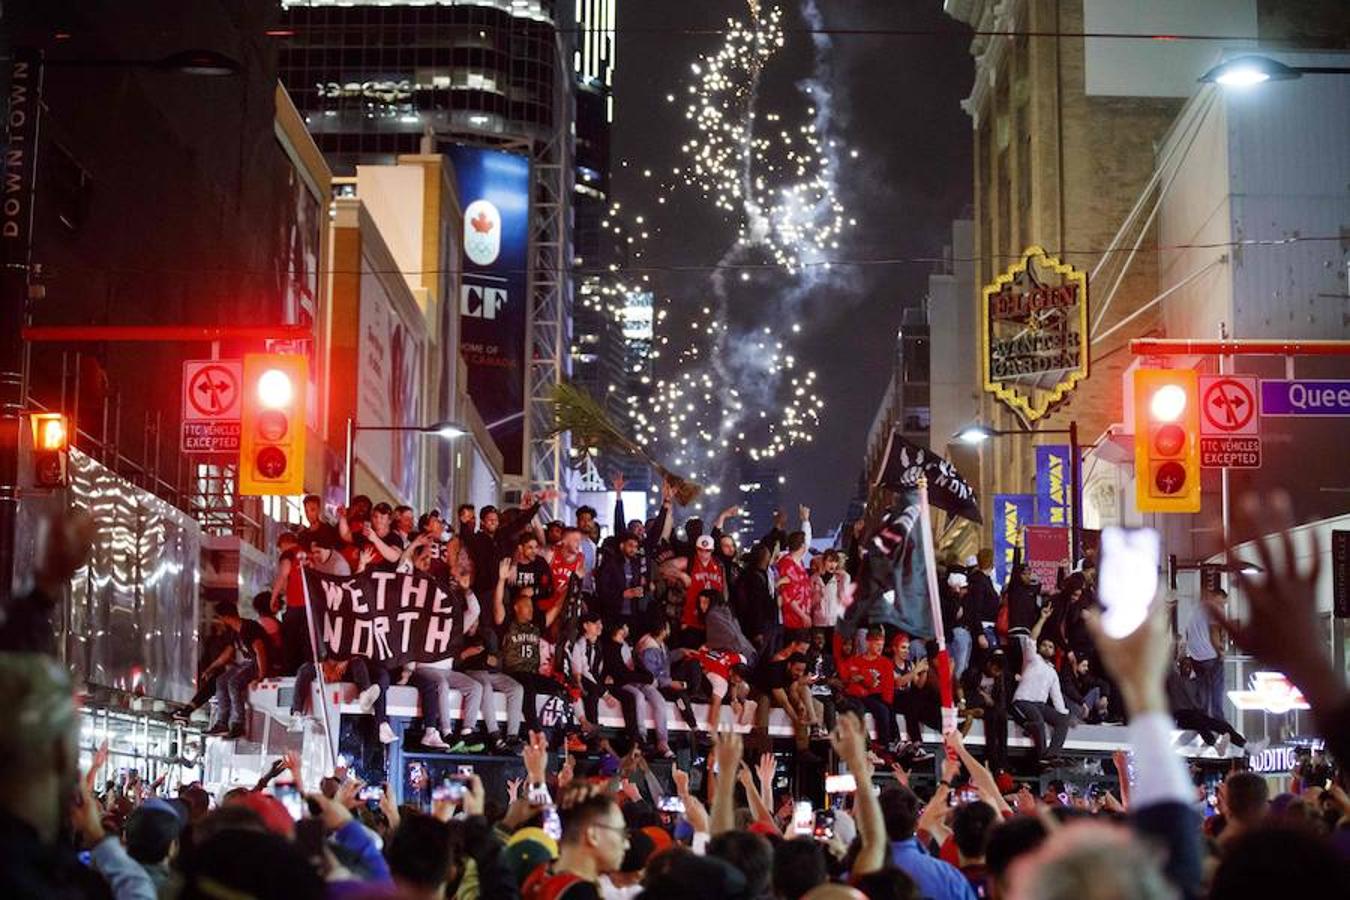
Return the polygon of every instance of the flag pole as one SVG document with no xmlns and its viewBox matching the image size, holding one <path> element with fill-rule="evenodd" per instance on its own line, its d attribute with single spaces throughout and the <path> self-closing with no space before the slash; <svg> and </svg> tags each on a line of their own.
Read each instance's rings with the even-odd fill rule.
<svg viewBox="0 0 1350 900">
<path fill-rule="evenodd" d="M 950 658 L 945 639 L 945 633 L 936 570 L 936 559 L 928 494 L 928 484 L 926 476 L 921 475 L 917 482 L 920 507 L 920 523 L 922 544 L 927 562 L 926 571 L 928 592 L 935 629 L 935 636 L 938 647 L 937 670 L 942 708 L 942 730 L 944 735 L 956 729 L 956 712 L 953 695 Z"/>
<path fill-rule="evenodd" d="M 318 686 L 323 714 L 322 718 L 326 745 L 330 752 L 330 761 L 335 769 L 337 765 L 337 737 L 333 732 L 330 721 L 331 714 L 323 669 L 319 657 L 317 632 L 309 593 L 307 571 L 302 567 L 300 571 L 302 590 L 312 662 L 315 668 L 315 680 Z"/>
</svg>

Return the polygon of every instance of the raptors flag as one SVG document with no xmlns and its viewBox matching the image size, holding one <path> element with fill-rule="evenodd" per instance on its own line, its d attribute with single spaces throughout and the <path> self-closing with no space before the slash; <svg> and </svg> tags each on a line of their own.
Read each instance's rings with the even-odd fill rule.
<svg viewBox="0 0 1350 900">
<path fill-rule="evenodd" d="M 950 462 L 929 450 L 912 443 L 893 431 L 888 442 L 879 474 L 873 486 L 883 486 L 896 491 L 904 491 L 915 487 L 921 475 L 928 477 L 928 501 L 932 506 L 976 523 L 982 523 L 977 496 L 975 492 Z"/>
</svg>

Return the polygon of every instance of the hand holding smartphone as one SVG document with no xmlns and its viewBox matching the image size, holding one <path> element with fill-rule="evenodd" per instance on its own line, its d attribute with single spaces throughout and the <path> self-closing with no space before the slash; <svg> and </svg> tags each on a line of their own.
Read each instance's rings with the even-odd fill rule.
<svg viewBox="0 0 1350 900">
<path fill-rule="evenodd" d="M 1103 609 L 1101 620 L 1103 630 L 1108 637 L 1118 639 L 1131 635 L 1145 620 L 1158 589 L 1158 572 L 1160 557 L 1160 539 L 1157 531 L 1146 528 L 1130 529 L 1115 527 L 1102 529 L 1098 584 L 1098 593 Z"/>
</svg>

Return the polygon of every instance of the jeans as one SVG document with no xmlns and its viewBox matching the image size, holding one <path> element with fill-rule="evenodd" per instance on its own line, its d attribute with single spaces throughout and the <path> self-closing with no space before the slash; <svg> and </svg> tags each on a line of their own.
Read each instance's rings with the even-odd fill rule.
<svg viewBox="0 0 1350 900">
<path fill-rule="evenodd" d="M 481 716 L 485 726 L 489 732 L 497 731 L 495 703 L 495 691 L 501 691 L 507 695 L 507 718 L 506 735 L 511 736 L 518 735 L 521 726 L 524 695 L 524 689 L 518 681 L 506 674 L 481 670 L 475 670 L 462 673 L 482 686 Z"/>
<path fill-rule="evenodd" d="M 894 723 L 892 710 L 886 704 L 881 696 L 872 694 L 857 699 L 865 710 L 872 715 L 875 727 L 878 743 L 885 747 L 894 741 Z"/>
<path fill-rule="evenodd" d="M 1022 716 L 1024 729 L 1032 740 L 1035 754 L 1038 759 L 1044 756 L 1046 752 L 1045 735 L 1044 731 L 1047 723 L 1051 726 L 1052 732 L 1049 748 L 1050 752 L 1056 752 L 1063 748 L 1070 725 L 1070 715 L 1059 712 L 1049 703 L 1018 700 L 1013 703 L 1014 710 Z"/>
<path fill-rule="evenodd" d="M 953 629 L 949 644 L 954 676 L 959 679 L 967 668 L 971 659 L 973 640 L 969 630 L 962 626 L 958 626 Z"/>
<path fill-rule="evenodd" d="M 912 687 L 908 689 L 895 690 L 892 710 L 904 716 L 907 736 L 911 742 L 919 742 L 922 737 L 921 725 L 926 725 L 937 731 L 941 731 L 941 703 L 939 695 L 932 689 Z"/>
<path fill-rule="evenodd" d="M 347 663 L 346 678 L 355 684 L 359 691 L 364 691 L 374 683 L 380 685 L 380 693 L 374 704 L 374 714 L 377 725 L 387 721 L 387 697 L 390 684 L 390 675 L 388 670 L 363 658 L 355 657 Z M 290 711 L 293 716 L 302 714 L 307 703 L 312 703 L 312 686 L 316 676 L 315 665 L 311 662 L 305 662 L 298 670 L 294 687 Z"/>
<path fill-rule="evenodd" d="M 1215 719 L 1225 719 L 1224 710 L 1225 693 L 1224 688 L 1224 669 L 1222 656 L 1214 659 L 1202 661 L 1191 660 L 1196 675 L 1197 685 L 1201 700 L 1204 704 L 1203 712 Z"/>
<path fill-rule="evenodd" d="M 1083 697 L 1082 703 L 1086 708 L 1085 721 L 1092 716 L 1096 709 L 1097 705 L 1101 698 L 1102 690 L 1100 687 L 1093 687 L 1087 691 Z"/>
<path fill-rule="evenodd" d="M 483 704 L 483 685 L 463 672 L 421 665 L 412 672 L 411 683 L 419 690 L 424 725 L 446 732 L 454 719 L 450 696 L 450 689 L 460 691 L 462 696 L 461 731 L 466 732 L 472 730 Z"/>
<path fill-rule="evenodd" d="M 667 707 L 663 696 L 654 684 L 635 684 L 624 685 L 623 690 L 631 694 L 636 702 L 636 714 L 635 719 L 639 734 L 645 733 L 644 720 L 650 714 L 656 733 L 657 743 L 664 746 L 668 744 L 668 730 Z"/>
<path fill-rule="evenodd" d="M 247 702 L 247 693 L 249 684 L 259 676 L 255 661 L 248 661 L 241 663 L 232 663 L 226 666 L 216 680 L 217 723 L 226 723 L 231 727 L 242 726 Z"/>
<path fill-rule="evenodd" d="M 564 686 L 553 679 L 534 672 L 517 672 L 506 674 L 517 682 L 523 691 L 523 717 L 526 727 L 531 730 L 539 730 L 537 698 L 540 694 L 551 695 L 562 695 L 565 691 Z"/>
</svg>

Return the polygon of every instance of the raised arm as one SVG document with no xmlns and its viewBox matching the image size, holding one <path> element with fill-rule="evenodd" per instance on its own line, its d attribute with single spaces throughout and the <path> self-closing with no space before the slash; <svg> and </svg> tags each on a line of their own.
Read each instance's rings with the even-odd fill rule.
<svg viewBox="0 0 1350 900">
<path fill-rule="evenodd" d="M 735 775 L 742 758 L 742 740 L 739 733 L 724 731 L 714 734 L 713 757 L 716 761 L 719 772 L 715 785 L 712 802 L 710 832 L 712 836 L 735 829 L 734 805 Z"/>
<path fill-rule="evenodd" d="M 493 601 L 493 616 L 495 625 L 502 625 L 505 620 L 505 606 L 504 601 L 505 589 L 507 582 L 515 577 L 515 566 L 512 558 L 508 557 L 503 559 L 499 565 L 499 577 L 494 588 Z"/>
<path fill-rule="evenodd" d="M 839 717 L 835 731 L 830 738 L 837 754 L 844 762 L 849 772 L 853 774 L 858 788 L 854 795 L 854 813 L 861 845 L 851 873 L 854 879 L 883 869 L 888 849 L 885 823 L 878 800 L 872 790 L 873 769 L 866 752 L 861 723 L 853 713 L 845 713 Z"/>
</svg>

